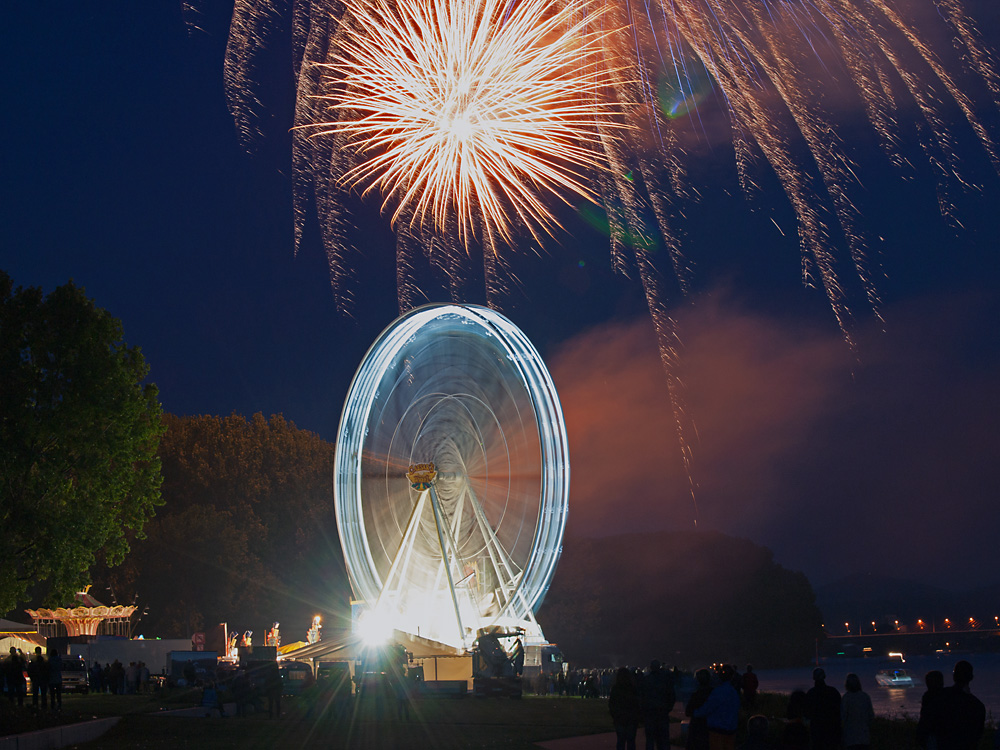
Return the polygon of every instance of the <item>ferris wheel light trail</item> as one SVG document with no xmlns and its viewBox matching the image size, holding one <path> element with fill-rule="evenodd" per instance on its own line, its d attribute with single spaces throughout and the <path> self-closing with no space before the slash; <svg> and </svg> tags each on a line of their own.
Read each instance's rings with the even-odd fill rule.
<svg viewBox="0 0 1000 750">
<path fill-rule="evenodd" d="M 567 509 L 569 469 L 565 427 L 554 385 L 536 350 L 520 330 L 497 312 L 472 306 L 440 305 L 420 308 L 399 319 L 377 339 L 360 366 L 345 401 L 335 457 L 335 498 L 338 528 L 354 594 L 368 608 L 359 630 L 380 636 L 388 627 L 460 647 L 470 643 L 479 628 L 489 625 L 524 627 L 529 638 L 542 636 L 533 614 L 541 602 L 558 561 Z"/>
</svg>

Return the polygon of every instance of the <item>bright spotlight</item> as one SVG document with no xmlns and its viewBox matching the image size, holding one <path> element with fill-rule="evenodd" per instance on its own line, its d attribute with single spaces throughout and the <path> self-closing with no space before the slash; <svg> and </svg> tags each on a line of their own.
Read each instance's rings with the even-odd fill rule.
<svg viewBox="0 0 1000 750">
<path fill-rule="evenodd" d="M 385 613 L 373 611 L 368 611 L 358 622 L 358 632 L 366 646 L 373 647 L 384 645 L 390 640 L 394 630 L 392 623 Z"/>
</svg>

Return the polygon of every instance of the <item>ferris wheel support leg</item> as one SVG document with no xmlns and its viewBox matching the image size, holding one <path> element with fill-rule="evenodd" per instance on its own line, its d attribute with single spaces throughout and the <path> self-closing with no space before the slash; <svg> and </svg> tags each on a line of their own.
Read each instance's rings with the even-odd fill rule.
<svg viewBox="0 0 1000 750">
<path fill-rule="evenodd" d="M 504 594 L 506 601 L 504 605 L 504 609 L 510 606 L 511 597 L 503 582 L 504 576 L 497 563 L 496 557 L 499 557 L 507 577 L 507 585 L 515 589 L 516 596 L 522 603 L 527 619 L 537 628 L 532 611 L 521 591 L 518 580 L 520 573 L 515 574 L 511 568 L 513 564 L 489 523 L 481 506 L 470 485 L 466 484 L 466 490 L 481 532 L 485 539 L 488 552 L 498 580 L 501 585 L 500 589 Z"/>
<path fill-rule="evenodd" d="M 417 527 L 425 505 L 428 492 L 423 491 L 412 509 L 402 538 L 376 602 L 375 609 L 378 609 L 389 590 L 402 560 L 402 566 L 399 571 L 401 580 L 406 573 L 411 555 Z"/>
<path fill-rule="evenodd" d="M 497 580 L 500 585 L 500 592 L 504 594 L 506 599 L 502 608 L 506 608 L 509 602 L 509 597 L 506 593 L 504 586 L 504 573 L 501 569 L 501 565 L 497 560 L 497 553 L 491 543 L 491 539 L 495 538 L 490 528 L 488 523 L 483 516 L 483 512 L 469 486 L 466 485 L 465 492 L 470 498 L 470 504 L 472 504 L 475 517 L 481 533 L 484 539 L 487 552 Z"/>
<path fill-rule="evenodd" d="M 433 485 L 429 489 L 439 543 L 443 560 L 448 561 L 448 552 L 445 548 L 445 542 L 443 532 L 443 522 L 441 511 L 436 492 Z M 465 642 L 465 631 L 462 622 L 458 600 L 453 579 L 451 572 L 450 565 L 446 562 L 445 569 L 455 613 L 461 641 Z"/>
</svg>

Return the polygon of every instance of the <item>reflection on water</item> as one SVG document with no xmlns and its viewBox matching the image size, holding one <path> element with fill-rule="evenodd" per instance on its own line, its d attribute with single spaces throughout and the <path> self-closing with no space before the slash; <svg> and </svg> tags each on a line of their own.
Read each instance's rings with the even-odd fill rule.
<svg viewBox="0 0 1000 750">
<path fill-rule="evenodd" d="M 903 667 L 914 679 L 914 688 L 880 688 L 875 681 L 876 672 L 891 665 L 876 658 L 856 659 L 823 659 L 821 665 L 827 673 L 827 682 L 843 693 L 846 675 L 853 672 L 859 676 L 863 690 L 870 695 L 877 715 L 893 717 L 909 716 L 915 718 L 919 715 L 921 697 L 925 690 L 923 679 L 927 671 L 938 670 L 944 674 L 946 684 L 951 685 L 951 674 L 956 661 L 964 658 L 973 664 L 975 677 L 971 686 L 972 692 L 986 705 L 988 718 L 1000 718 L 1000 654 L 945 654 L 941 655 L 907 657 L 905 664 L 892 663 L 891 667 Z M 812 685 L 812 666 L 798 669 L 757 671 L 761 691 L 789 693 L 797 689 L 808 690 Z"/>
</svg>

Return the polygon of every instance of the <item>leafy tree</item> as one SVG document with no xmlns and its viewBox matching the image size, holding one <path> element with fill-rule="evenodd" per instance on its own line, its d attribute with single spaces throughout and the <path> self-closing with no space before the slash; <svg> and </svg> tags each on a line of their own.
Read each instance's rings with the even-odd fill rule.
<svg viewBox="0 0 1000 750">
<path fill-rule="evenodd" d="M 790 571 L 775 562 L 771 551 L 746 540 L 713 533 L 691 531 L 633 534 L 594 539 L 568 539 L 553 582 L 538 616 L 548 638 L 558 642 L 571 661 L 594 666 L 630 664 L 642 666 L 655 657 L 669 664 L 694 667 L 720 661 L 764 667 L 792 666 L 807 663 L 822 636 L 821 617 L 811 585 L 802 573 Z"/>
<path fill-rule="evenodd" d="M 332 467 L 334 446 L 308 431 L 300 430 L 279 415 L 266 419 L 259 413 L 248 420 L 239 415 L 184 417 L 166 415 L 167 432 L 161 444 L 166 507 L 147 527 L 147 540 L 137 544 L 125 564 L 101 577 L 122 597 L 135 597 L 150 609 L 140 625 L 144 633 L 167 637 L 183 637 L 225 621 L 235 630 L 251 629 L 259 634 L 275 620 L 282 622 L 285 641 L 303 636 L 314 613 L 326 614 L 328 628 L 335 626 L 328 615 L 347 616 L 347 584 L 333 513 Z"/>
<path fill-rule="evenodd" d="M 156 386 L 142 383 L 149 371 L 139 349 L 125 345 L 120 321 L 88 299 L 83 289 L 69 283 L 44 296 L 38 288 L 14 288 L 11 278 L 0 270 L 0 546 L 0 612 L 6 612 L 25 599 L 29 585 L 48 583 L 47 603 L 64 605 L 85 582 L 98 553 L 109 566 L 121 562 L 128 550 L 127 532 L 140 539 L 144 525 L 160 501 L 160 462 L 155 453 L 163 428 Z"/>
</svg>

